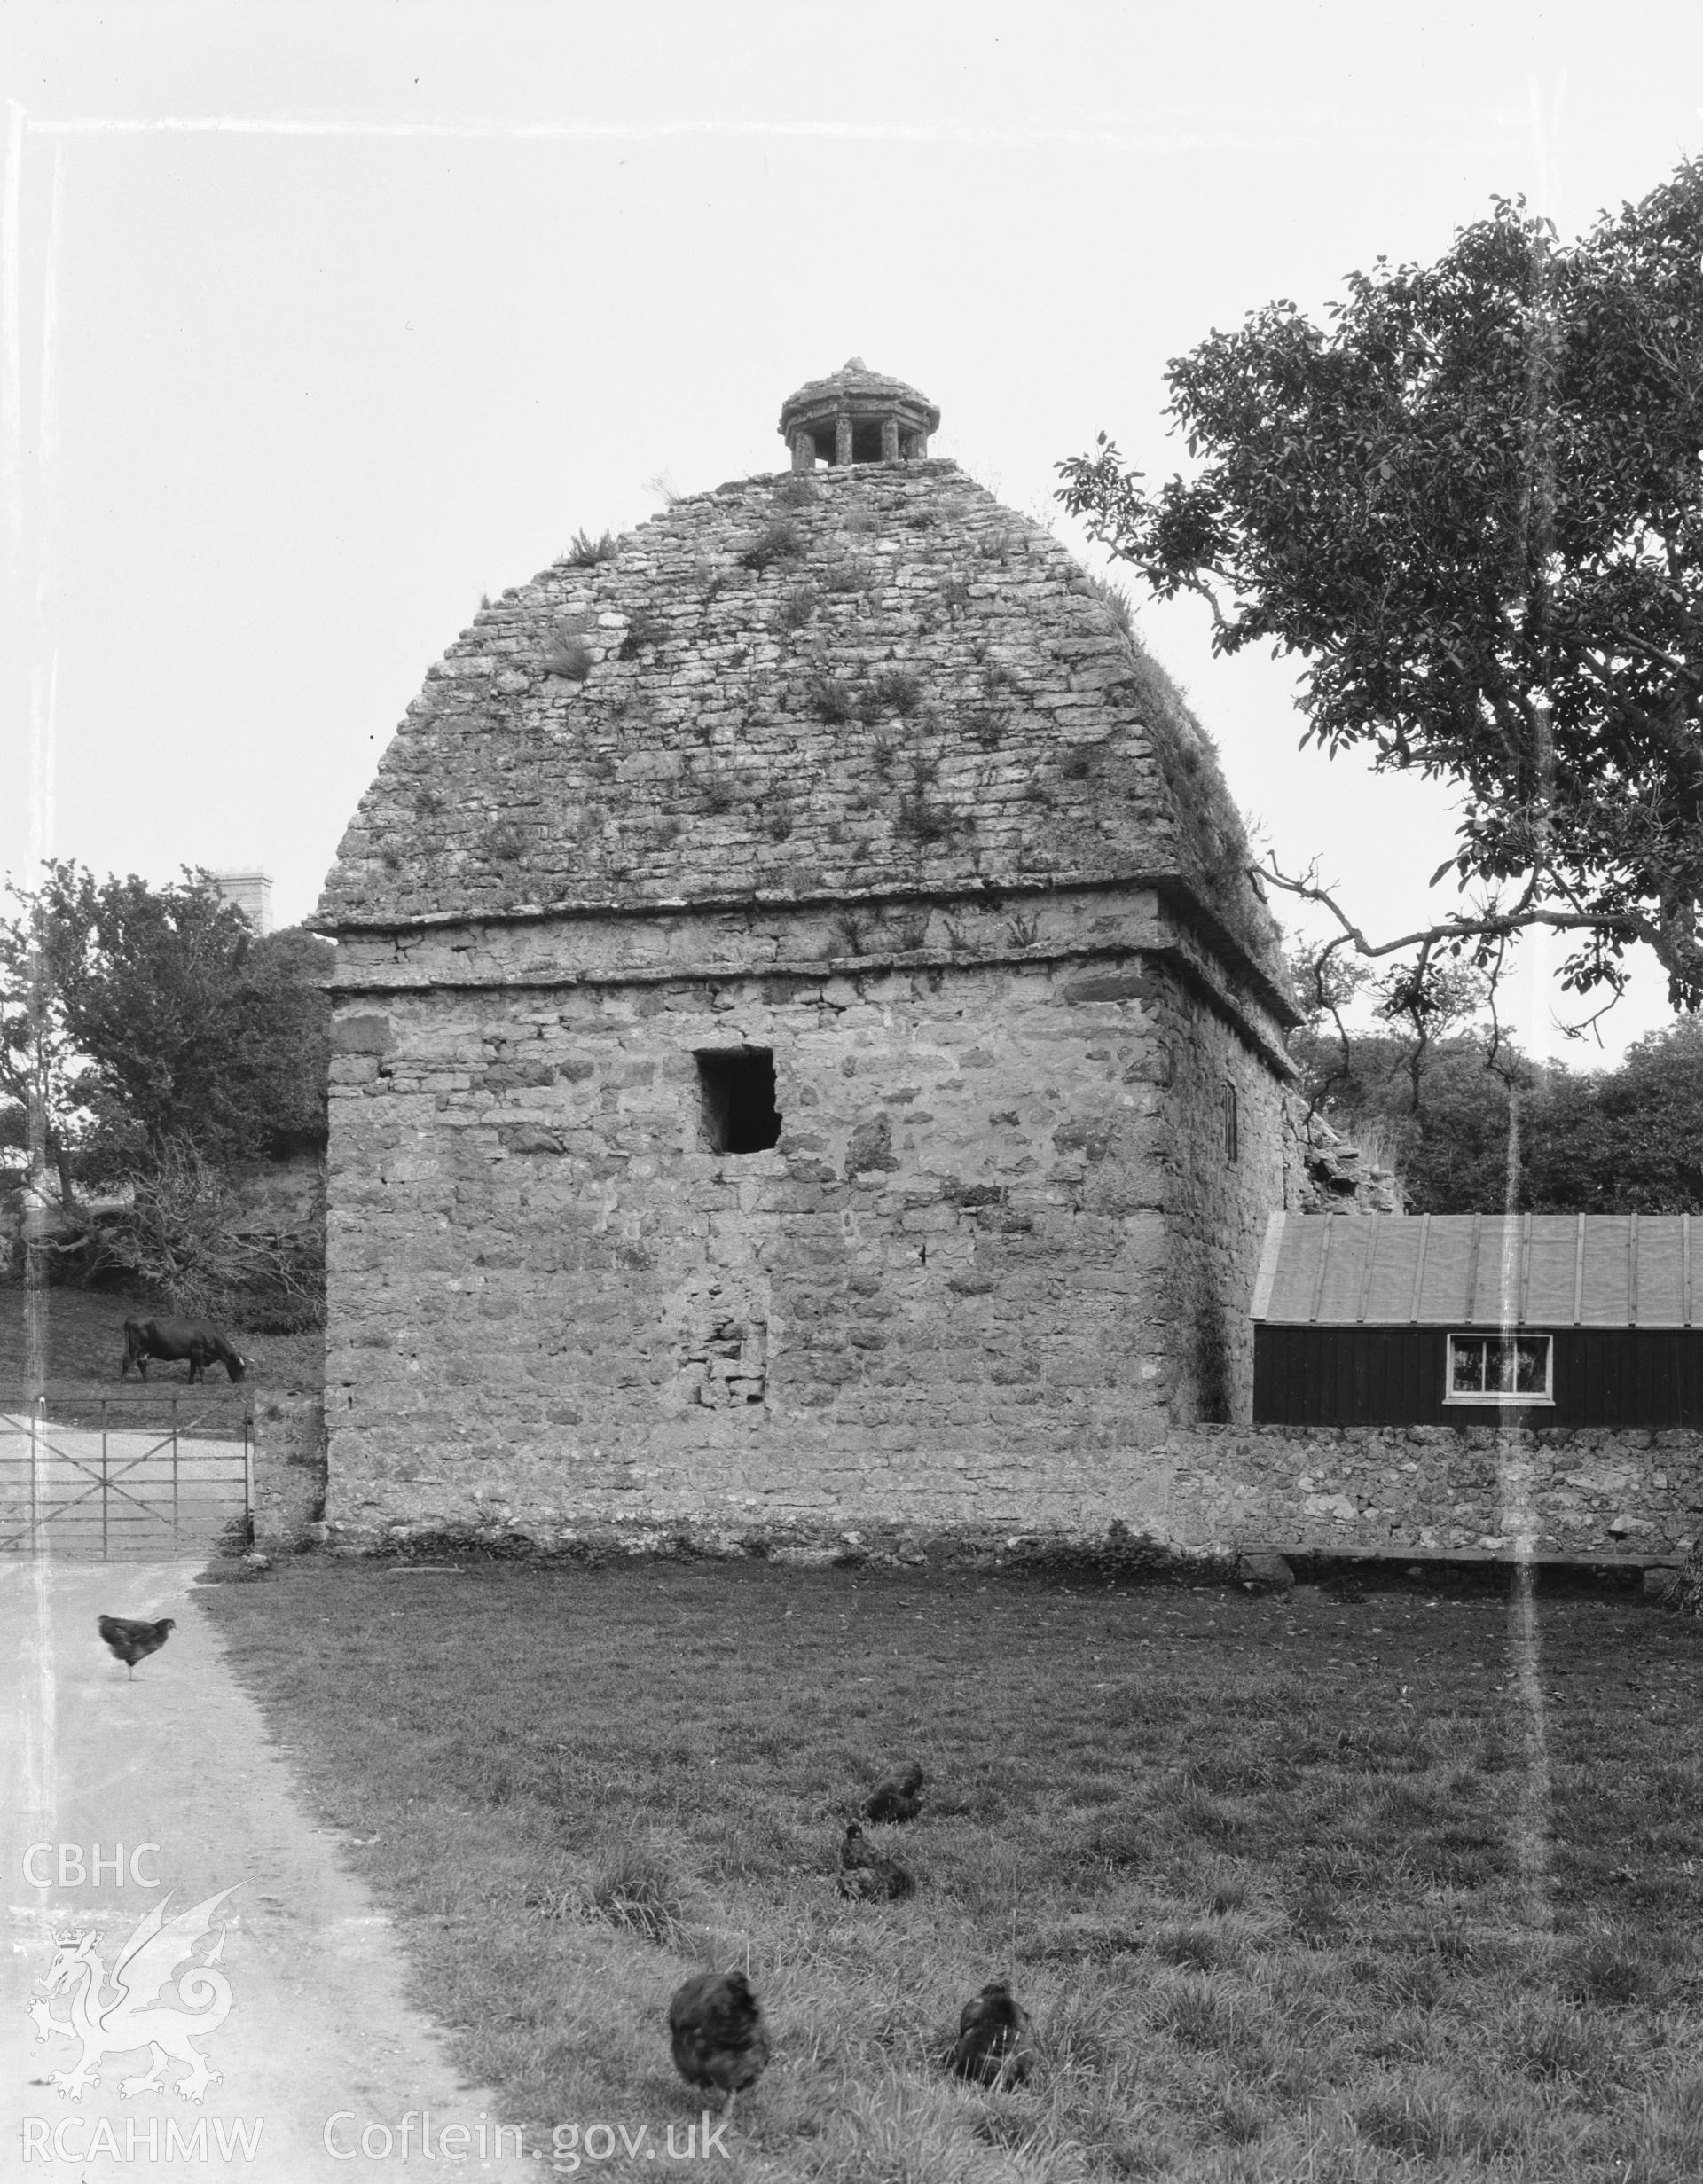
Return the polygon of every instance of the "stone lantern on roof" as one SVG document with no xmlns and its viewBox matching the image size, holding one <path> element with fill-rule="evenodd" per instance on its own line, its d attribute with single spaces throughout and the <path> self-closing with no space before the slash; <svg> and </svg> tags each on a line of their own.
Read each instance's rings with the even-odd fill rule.
<svg viewBox="0 0 1703 2184">
<path fill-rule="evenodd" d="M 939 410 L 909 385 L 868 369 L 860 357 L 852 357 L 835 375 L 801 387 L 783 404 L 779 431 L 789 445 L 794 471 L 810 472 L 819 461 L 837 466 L 926 458 L 929 435 L 939 427 Z"/>
</svg>

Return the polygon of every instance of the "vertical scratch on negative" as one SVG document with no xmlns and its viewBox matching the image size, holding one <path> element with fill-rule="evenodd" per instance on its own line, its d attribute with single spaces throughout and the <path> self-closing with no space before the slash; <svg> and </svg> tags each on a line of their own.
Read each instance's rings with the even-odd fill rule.
<svg viewBox="0 0 1703 2184">
<path fill-rule="evenodd" d="M 44 639 L 50 631 L 57 579 L 57 492 L 59 307 L 65 166 L 59 145 L 54 150 L 43 291 L 35 506 L 40 526 L 35 585 L 28 583 L 29 497 L 26 494 L 23 360 L 22 200 L 28 114 L 21 104 L 10 100 L 0 205 L 0 503 L 4 503 L 4 617 L 11 654 L 27 676 L 31 747 L 30 826 L 35 859 L 51 854 L 57 661 Z M 53 1657 L 51 1576 L 43 1525 L 32 1525 L 31 1554 L 17 1577 L 29 1591 L 21 1647 L 19 1737 L 22 1802 L 35 1836 L 51 1836 L 57 1803 L 57 1688 Z M 45 1308 L 40 1256 L 26 1247 L 24 1416 L 18 1427 L 27 1437 L 32 1512 L 44 1507 L 50 1456 L 44 1411 Z M 33 1070 L 29 1143 L 32 1167 L 39 1170 L 44 1154 L 38 1070 Z M 42 996 L 37 991 L 32 1014 L 39 1037 Z"/>
<path fill-rule="evenodd" d="M 1496 1430 L 1501 1532 L 1512 1538 L 1514 1562 L 1509 1634 L 1525 1748 L 1518 1807 L 1512 1820 L 1513 1845 L 1526 1923 L 1542 1931 L 1550 1927 L 1551 1785 L 1534 1582 L 1537 1528 L 1529 1431 L 1517 1411 Z M 1521 1162 L 1519 1092 L 1511 1085 L 1505 1194 L 1499 1272 L 1498 1334 L 1503 1342 L 1511 1343 L 1517 1335 L 1521 1249 L 1520 1227 L 1514 1211 Z"/>
</svg>

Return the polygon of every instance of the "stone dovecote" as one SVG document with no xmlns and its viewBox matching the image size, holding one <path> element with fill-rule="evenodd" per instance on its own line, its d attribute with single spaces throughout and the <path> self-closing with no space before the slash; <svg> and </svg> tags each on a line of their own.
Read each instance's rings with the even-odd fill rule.
<svg viewBox="0 0 1703 2184">
<path fill-rule="evenodd" d="M 1065 1500 L 1090 1523 L 1138 1514 L 1143 1454 L 1171 1424 L 1245 1413 L 1252 1379 L 1247 1311 L 1267 1210 L 1282 1204 L 1284 992 L 1275 930 L 1246 875 L 1245 843 L 1207 739 L 1099 588 L 1047 532 L 926 451 L 934 405 L 856 362 L 783 406 L 789 468 L 680 501 L 617 543 L 582 549 L 490 604 L 428 674 L 343 841 L 317 921 L 340 941 L 330 1184 L 329 1515 L 358 1534 L 400 1523 L 496 1522 L 547 1536 L 593 1520 L 841 1523 L 876 1507 L 928 1523 L 1010 1522 Z"/>
</svg>

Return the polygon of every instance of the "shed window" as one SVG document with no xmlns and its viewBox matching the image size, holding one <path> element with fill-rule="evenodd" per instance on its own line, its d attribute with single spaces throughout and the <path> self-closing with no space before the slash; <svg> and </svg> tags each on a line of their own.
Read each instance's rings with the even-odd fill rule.
<svg viewBox="0 0 1703 2184">
<path fill-rule="evenodd" d="M 1552 1404 L 1552 1338 L 1547 1335 L 1523 1336 L 1450 1335 L 1448 1340 L 1448 1380 L 1446 1403 L 1504 1404 Z"/>
<path fill-rule="evenodd" d="M 744 1049 L 698 1052 L 695 1056 L 702 1095 L 704 1138 L 710 1150 L 728 1155 L 747 1155 L 773 1148 L 778 1142 L 781 1121 L 777 1106 L 773 1059 L 771 1050 Z"/>
</svg>

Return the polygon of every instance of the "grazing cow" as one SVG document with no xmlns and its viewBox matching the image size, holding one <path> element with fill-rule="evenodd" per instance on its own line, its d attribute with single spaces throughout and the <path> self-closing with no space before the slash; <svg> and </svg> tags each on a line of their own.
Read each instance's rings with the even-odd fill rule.
<svg viewBox="0 0 1703 2184">
<path fill-rule="evenodd" d="M 150 1359 L 170 1361 L 188 1359 L 190 1383 L 201 1378 L 208 1365 L 216 1361 L 223 1364 L 232 1382 L 241 1381 L 247 1363 L 212 1322 L 173 1319 L 137 1320 L 127 1319 L 124 1323 L 125 1350 L 120 1374 L 123 1378 L 133 1363 L 145 1382 Z"/>
</svg>

